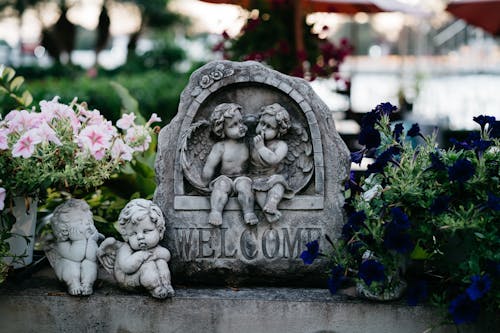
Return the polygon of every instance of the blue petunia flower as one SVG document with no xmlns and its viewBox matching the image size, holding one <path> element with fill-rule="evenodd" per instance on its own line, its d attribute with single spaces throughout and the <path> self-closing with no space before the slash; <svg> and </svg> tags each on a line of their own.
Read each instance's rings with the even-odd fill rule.
<svg viewBox="0 0 500 333">
<path fill-rule="evenodd" d="M 360 266 L 359 270 L 358 275 L 366 284 L 366 285 L 370 286 L 372 282 L 381 282 L 385 280 L 384 266 L 378 261 L 373 259 L 370 259 L 363 262 Z"/>
<path fill-rule="evenodd" d="M 480 309 L 479 303 L 473 301 L 469 298 L 467 294 L 461 294 L 451 301 L 448 310 L 456 324 L 473 323 L 477 319 Z"/>
<path fill-rule="evenodd" d="M 314 260 L 318 257 L 319 253 L 319 242 L 317 239 L 306 244 L 307 250 L 305 250 L 301 253 L 300 258 L 303 260 L 304 264 L 308 265 L 312 264 Z"/>
<path fill-rule="evenodd" d="M 355 163 L 360 165 L 364 156 L 365 149 L 355 152 L 353 152 L 350 154 L 351 158 L 351 162 Z"/>
<path fill-rule="evenodd" d="M 381 141 L 381 137 L 379 131 L 378 131 L 372 127 L 362 127 L 362 128 L 358 137 L 358 141 L 360 145 L 364 145 L 367 149 L 373 148 L 377 148 L 380 145 Z"/>
<path fill-rule="evenodd" d="M 476 152 L 476 153 L 480 154 L 487 150 L 492 144 L 493 146 L 493 141 L 478 139 L 480 140 L 475 140 L 472 142 L 472 146 L 473 146 Z"/>
<path fill-rule="evenodd" d="M 489 125 L 489 138 L 491 139 L 500 138 L 500 121 L 495 121 L 494 123 Z"/>
<path fill-rule="evenodd" d="M 347 240 L 351 239 L 354 233 L 355 232 L 359 231 L 361 227 L 366 219 L 366 215 L 364 211 L 362 210 L 354 213 L 350 216 L 347 223 L 343 226 L 342 231 L 342 237 Z"/>
<path fill-rule="evenodd" d="M 391 213 L 393 217 L 391 224 L 395 227 L 400 230 L 405 230 L 409 228 L 410 228 L 411 224 L 409 220 L 409 218 L 403 211 L 400 207 L 395 207 L 391 209 Z"/>
<path fill-rule="evenodd" d="M 428 296 L 428 286 L 427 281 L 423 280 L 416 280 L 418 281 L 413 281 L 409 283 L 407 290 L 407 304 L 411 306 L 415 306 L 418 304 L 426 301 Z"/>
<path fill-rule="evenodd" d="M 481 130 L 484 130 L 486 124 L 490 124 L 490 125 L 496 121 L 495 117 L 493 116 L 479 115 L 481 116 L 473 117 L 473 121 L 477 123 L 481 126 Z"/>
<path fill-rule="evenodd" d="M 402 123 L 398 123 L 394 126 L 393 135 L 394 139 L 398 142 L 400 141 L 400 138 L 403 132 L 404 128 L 404 127 Z"/>
<path fill-rule="evenodd" d="M 499 211 L 500 209 L 500 197 L 496 196 L 492 193 L 488 193 L 488 197 L 487 206 L 491 209 L 495 211 Z"/>
<path fill-rule="evenodd" d="M 407 136 L 411 137 L 415 137 L 422 134 L 420 132 L 420 128 L 418 124 L 419 123 L 416 123 L 412 125 L 412 126 L 408 132 L 407 131 Z"/>
<path fill-rule="evenodd" d="M 406 254 L 412 251 L 415 247 L 412 241 L 410 236 L 407 232 L 396 227 L 392 223 L 387 226 L 385 233 L 383 244 L 387 249 L 395 251 L 402 254 Z"/>
<path fill-rule="evenodd" d="M 445 164 L 441 161 L 439 153 L 430 153 L 429 155 L 431 162 L 431 166 L 427 169 L 433 169 L 437 171 L 446 170 L 446 168 Z"/>
<path fill-rule="evenodd" d="M 471 162 L 467 159 L 458 159 L 452 166 L 448 168 L 448 173 L 450 181 L 456 181 L 460 183 L 463 183 L 468 180 L 473 176 L 475 172 L 475 168 Z"/>
<path fill-rule="evenodd" d="M 331 294 L 335 294 L 341 287 L 343 283 L 347 280 L 346 276 L 344 274 L 344 269 L 341 265 L 337 265 L 332 268 L 330 276 L 327 281 L 328 285 L 328 288 Z"/>
<path fill-rule="evenodd" d="M 381 115 L 386 115 L 388 116 L 393 113 L 392 112 L 397 110 L 397 107 L 388 102 L 383 102 L 385 103 L 381 103 L 375 107 L 376 108 L 371 111 L 374 111 Z"/>
<path fill-rule="evenodd" d="M 474 149 L 474 147 L 470 142 L 464 141 L 458 141 L 457 139 L 453 138 L 452 137 L 449 141 L 453 144 L 455 148 L 465 150 L 470 150 Z"/>
<path fill-rule="evenodd" d="M 450 196 L 442 195 L 443 196 L 439 196 L 434 200 L 429 209 L 432 214 L 434 215 L 438 215 L 448 210 L 449 206 L 450 198 Z"/>
<path fill-rule="evenodd" d="M 479 299 L 485 295 L 491 288 L 492 282 L 488 275 L 484 275 L 482 276 L 478 275 L 475 275 L 471 276 L 471 284 L 466 290 L 466 292 L 469 297 L 472 301 L 475 301 Z"/>
</svg>

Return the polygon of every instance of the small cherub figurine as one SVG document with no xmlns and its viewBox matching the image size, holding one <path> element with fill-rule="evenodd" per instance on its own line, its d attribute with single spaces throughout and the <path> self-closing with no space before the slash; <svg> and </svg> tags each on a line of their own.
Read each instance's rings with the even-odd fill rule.
<svg viewBox="0 0 500 333">
<path fill-rule="evenodd" d="M 263 211 L 267 221 L 271 223 L 280 220 L 281 214 L 277 207 L 283 197 L 288 198 L 292 197 L 293 193 L 289 187 L 287 181 L 284 176 L 278 173 L 280 164 L 288 154 L 288 147 L 287 142 L 278 139 L 286 134 L 291 125 L 289 113 L 279 104 L 275 103 L 262 107 L 256 129 L 256 135 L 253 140 L 254 146 L 251 152 L 251 161 L 255 175 L 252 179 L 252 187 L 255 192 L 257 202 Z"/>
<path fill-rule="evenodd" d="M 128 288 L 145 287 L 153 297 L 162 299 L 174 295 L 174 290 L 171 285 L 170 271 L 167 263 L 171 256 L 169 250 L 157 244 L 163 237 L 165 229 L 165 221 L 159 207 L 149 200 L 141 199 L 134 199 L 128 203 L 119 215 L 118 224 L 119 231 L 126 243 L 118 241 L 111 237 L 103 241 L 99 248 L 98 255 L 99 260 L 107 271 L 111 273 L 122 287 Z"/>
<path fill-rule="evenodd" d="M 212 190 L 210 202 L 211 202 L 211 209 L 208 222 L 213 225 L 222 225 L 222 212 L 228 200 L 228 196 L 233 192 L 237 193 L 238 199 L 243 211 L 244 221 L 248 224 L 253 225 L 259 223 L 254 211 L 254 196 L 252 192 L 252 180 L 248 177 L 244 175 L 247 170 L 247 166 L 249 158 L 249 150 L 246 144 L 242 140 L 246 134 L 247 128 L 244 124 L 240 105 L 232 103 L 224 103 L 215 107 L 211 115 L 210 119 L 212 131 L 221 141 L 216 142 L 213 146 L 208 156 L 202 171 L 202 178 L 207 184 L 209 181 L 209 189 Z M 218 167 L 220 167 L 220 175 L 216 178 L 212 180 Z"/>
<path fill-rule="evenodd" d="M 93 223 L 93 215 L 88 204 L 83 200 L 75 199 L 71 199 L 57 207 L 54 211 L 51 223 L 56 240 L 46 248 L 46 254 L 59 280 L 63 281 L 67 284 L 69 294 L 74 295 L 90 295 L 93 291 L 93 284 L 97 277 L 97 258 L 96 258 L 98 247 L 97 242 L 102 235 L 99 234 Z"/>
</svg>

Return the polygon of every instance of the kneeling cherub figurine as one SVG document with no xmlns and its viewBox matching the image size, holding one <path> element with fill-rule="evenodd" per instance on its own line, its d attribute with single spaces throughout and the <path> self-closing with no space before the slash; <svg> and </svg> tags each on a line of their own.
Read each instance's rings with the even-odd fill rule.
<svg viewBox="0 0 500 333">
<path fill-rule="evenodd" d="M 48 244 L 45 250 L 48 259 L 55 272 L 58 279 L 65 282 L 68 287 L 68 293 L 72 295 L 90 295 L 93 291 L 93 284 L 97 277 L 97 260 L 96 256 L 98 247 L 97 242 L 100 236 L 103 238 L 98 232 L 93 223 L 93 215 L 88 204 L 84 200 L 76 199 L 71 199 L 55 208 L 51 221 L 52 228 L 55 238 L 55 242 Z"/>
<path fill-rule="evenodd" d="M 170 271 L 167 264 L 171 256 L 169 250 L 157 244 L 162 239 L 165 229 L 165 221 L 159 207 L 149 200 L 141 199 L 134 199 L 128 203 L 119 215 L 119 231 L 126 243 L 118 241 L 111 237 L 104 240 L 99 248 L 98 258 L 106 270 L 113 275 L 119 285 L 125 288 L 145 287 L 153 297 L 163 299 L 174 295 L 174 290 L 171 285 Z"/>
</svg>

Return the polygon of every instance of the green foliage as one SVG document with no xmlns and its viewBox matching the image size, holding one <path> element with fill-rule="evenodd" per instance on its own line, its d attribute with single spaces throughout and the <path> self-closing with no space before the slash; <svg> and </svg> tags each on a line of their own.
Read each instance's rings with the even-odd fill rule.
<svg viewBox="0 0 500 333">
<path fill-rule="evenodd" d="M 29 91 L 28 91 L 23 88 L 24 82 L 24 78 L 21 76 L 16 76 L 16 73 L 14 69 L 0 65 L 0 115 L 4 115 L 9 111 L 13 109 L 20 109 L 29 107 L 33 101 L 33 98 Z"/>
<path fill-rule="evenodd" d="M 337 243 L 331 257 L 335 265 L 345 266 L 357 281 L 363 281 L 356 273 L 364 255 L 369 253 L 384 266 L 386 276 L 396 276 L 411 281 L 425 281 L 429 286 L 429 297 L 434 304 L 446 309 L 451 301 L 462 295 L 472 285 L 473 277 L 492 281 L 491 287 L 477 300 L 472 300 L 492 314 L 500 310 L 500 236 L 500 197 L 500 140 L 498 136 L 498 123 L 493 117 L 479 116 L 474 121 L 481 123 L 480 117 L 488 118 L 488 122 L 481 125 L 481 131 L 466 142 L 458 143 L 459 148 L 437 149 L 436 134 L 425 137 L 418 131 L 397 134 L 390 125 L 389 113 L 379 111 L 380 105 L 364 118 L 360 137 L 371 135 L 375 142 L 380 136 L 380 144 L 376 149 L 376 161 L 368 167 L 368 173 L 357 182 L 350 181 L 350 190 L 346 192 L 346 198 L 352 214 L 344 228 L 342 237 Z M 458 323 L 457 314 L 450 310 L 454 320 Z M 379 285 L 374 284 L 369 288 L 375 292 Z M 418 129 L 415 123 L 411 130 Z M 367 153 L 366 148 L 359 153 Z M 373 129 L 380 135 L 375 135 Z"/>
</svg>

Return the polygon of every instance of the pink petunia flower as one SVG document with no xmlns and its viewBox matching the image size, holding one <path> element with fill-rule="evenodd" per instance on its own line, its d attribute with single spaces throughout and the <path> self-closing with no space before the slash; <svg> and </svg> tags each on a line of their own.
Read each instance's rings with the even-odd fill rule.
<svg viewBox="0 0 500 333">
<path fill-rule="evenodd" d="M 6 197 L 6 190 L 2 187 L 0 187 L 0 211 L 2 211 L 3 210 L 5 205 L 4 206 L 4 202 Z"/>
<path fill-rule="evenodd" d="M 113 133 L 107 126 L 97 125 L 92 125 L 84 128 L 77 137 L 77 141 L 80 147 L 89 150 L 92 155 L 98 160 L 98 157 L 102 158 L 101 155 L 105 150 L 110 148 L 113 135 Z"/>
<path fill-rule="evenodd" d="M 111 156 L 115 159 L 120 159 L 126 161 L 131 161 L 132 159 L 132 155 L 134 151 L 131 147 L 124 143 L 122 139 L 116 139 L 111 149 Z"/>
<path fill-rule="evenodd" d="M 134 113 L 132 112 L 129 114 L 123 114 L 122 118 L 119 119 L 116 124 L 117 127 L 125 130 L 130 128 L 130 127 L 134 125 L 134 122 L 136 117 Z"/>
<path fill-rule="evenodd" d="M 77 116 L 72 108 L 67 105 L 58 102 L 59 97 L 57 96 L 50 101 L 41 101 L 40 103 L 41 115 L 47 122 L 51 122 L 54 118 L 59 119 L 66 119 L 70 123 L 75 135 L 81 127 L 81 123 Z"/>
<path fill-rule="evenodd" d="M 44 122 L 36 129 L 36 133 L 42 142 L 52 142 L 56 144 L 57 145 L 63 145 L 57 136 L 56 132 L 45 122 Z"/>
<path fill-rule="evenodd" d="M 22 135 L 20 139 L 15 143 L 12 149 L 12 157 L 20 157 L 27 158 L 31 157 L 34 152 L 36 144 L 40 143 L 41 141 L 40 137 L 36 134 L 35 130 L 31 130 Z"/>
<path fill-rule="evenodd" d="M 125 138 L 125 142 L 136 151 L 142 152 L 147 150 L 149 147 L 150 142 L 151 144 L 152 139 L 146 127 L 142 126 L 136 126 L 128 129 Z"/>
<path fill-rule="evenodd" d="M 9 148 L 8 145 L 8 138 L 9 130 L 7 129 L 0 129 L 0 150 L 5 150 Z"/>
<path fill-rule="evenodd" d="M 20 110 L 22 111 L 14 110 L 5 115 L 5 120 L 8 126 L 10 133 L 16 132 L 19 133 L 29 130 L 37 125 L 38 123 L 39 114 L 35 113 L 31 113 L 26 110 Z"/>
<path fill-rule="evenodd" d="M 158 114 L 154 113 L 153 113 L 147 123 L 146 126 L 150 126 L 152 123 L 157 122 L 161 122 L 161 118 L 156 115 Z"/>
</svg>

